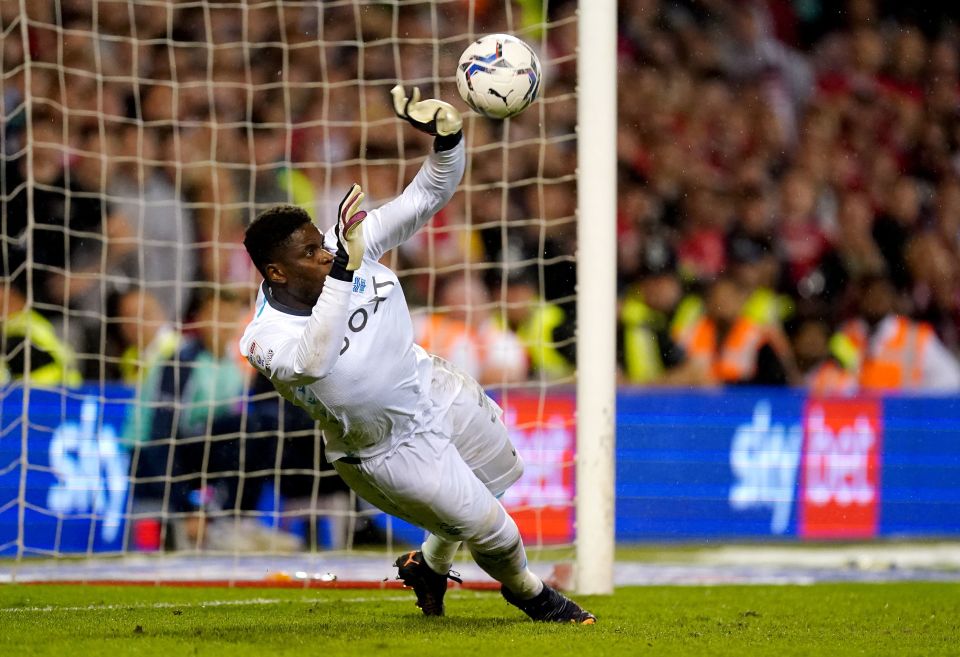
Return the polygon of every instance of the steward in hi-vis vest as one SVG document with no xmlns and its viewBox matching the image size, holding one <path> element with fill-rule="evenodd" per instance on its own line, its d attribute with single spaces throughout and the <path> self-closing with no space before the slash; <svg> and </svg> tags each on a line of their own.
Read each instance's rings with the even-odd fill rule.
<svg viewBox="0 0 960 657">
<path fill-rule="evenodd" d="M 743 312 L 748 292 L 732 278 L 721 277 L 709 289 L 706 302 L 706 313 L 695 321 L 683 334 L 681 345 L 692 359 L 706 367 L 713 382 L 730 384 L 783 385 L 795 381 L 797 377 L 789 344 L 779 325 L 758 322 Z"/>
<path fill-rule="evenodd" d="M 855 369 L 861 389 L 875 391 L 921 391 L 954 392 L 960 390 L 960 366 L 929 325 L 896 313 L 896 291 L 888 277 L 874 276 L 861 282 L 860 305 L 861 316 L 846 323 L 839 332 L 853 348 L 855 355 Z"/>
<path fill-rule="evenodd" d="M 681 303 L 682 289 L 673 253 L 665 243 L 651 240 L 642 251 L 638 279 L 625 291 L 620 304 L 618 334 L 618 354 L 622 377 L 625 383 L 645 385 L 695 385 L 707 383 L 707 369 L 692 362 L 672 334 L 671 327 Z"/>
<path fill-rule="evenodd" d="M 73 350 L 59 338 L 52 323 L 42 315 L 28 307 L 23 293 L 16 285 L 7 284 L 0 288 L 0 352 L 3 356 L 0 362 L 0 386 L 11 380 L 22 381 L 37 386 L 79 386 L 82 382 Z"/>
</svg>

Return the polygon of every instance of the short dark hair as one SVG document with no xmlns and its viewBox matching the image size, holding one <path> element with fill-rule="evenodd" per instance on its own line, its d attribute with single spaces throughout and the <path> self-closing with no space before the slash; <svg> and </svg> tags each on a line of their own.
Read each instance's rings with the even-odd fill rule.
<svg viewBox="0 0 960 657">
<path fill-rule="evenodd" d="M 312 222 L 309 214 L 302 208 L 294 205 L 280 204 L 269 208 L 258 215 L 245 231 L 244 245 L 254 264 L 265 280 L 267 276 L 265 269 L 270 262 L 274 261 L 276 250 L 286 242 L 294 232 L 305 224 Z"/>
</svg>

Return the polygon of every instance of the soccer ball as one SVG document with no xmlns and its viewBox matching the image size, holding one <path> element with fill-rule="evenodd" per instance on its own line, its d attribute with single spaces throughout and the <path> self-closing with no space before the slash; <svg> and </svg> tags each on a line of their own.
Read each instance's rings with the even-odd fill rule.
<svg viewBox="0 0 960 657">
<path fill-rule="evenodd" d="M 507 34 L 490 34 L 482 37 L 468 46 L 460 57 L 456 75 L 458 91 L 465 102 L 474 110 L 490 118 L 502 119 L 519 114 L 535 100 L 539 92 L 541 76 L 539 60 L 531 48 L 521 40 Z"/>
</svg>

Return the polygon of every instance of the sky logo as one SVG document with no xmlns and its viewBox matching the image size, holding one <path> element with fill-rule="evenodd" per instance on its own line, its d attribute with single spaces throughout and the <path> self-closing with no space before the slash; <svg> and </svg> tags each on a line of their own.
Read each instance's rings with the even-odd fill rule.
<svg viewBox="0 0 960 657">
<path fill-rule="evenodd" d="M 107 543 L 117 540 L 121 529 L 128 485 L 128 457 L 120 447 L 114 429 L 101 421 L 98 403 L 94 398 L 86 398 L 82 404 L 79 423 L 66 421 L 54 431 L 49 447 L 50 468 L 58 481 L 48 489 L 47 504 L 50 510 L 65 516 L 76 514 L 92 514 L 100 519 L 100 538 Z"/>
<path fill-rule="evenodd" d="M 729 493 L 729 505 L 736 510 L 770 509 L 772 513 L 770 527 L 772 534 L 784 534 L 789 527 L 804 434 L 799 424 L 790 425 L 773 422 L 771 406 L 767 399 L 756 402 L 751 421 L 737 427 L 732 441 L 730 453 L 730 465 L 735 479 Z"/>
</svg>

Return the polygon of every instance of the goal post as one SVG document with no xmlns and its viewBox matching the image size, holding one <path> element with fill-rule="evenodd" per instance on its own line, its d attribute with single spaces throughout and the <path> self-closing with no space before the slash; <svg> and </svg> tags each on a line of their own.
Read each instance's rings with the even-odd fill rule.
<svg viewBox="0 0 960 657">
<path fill-rule="evenodd" d="M 578 29 L 578 122 L 577 323 L 577 409 L 576 590 L 584 594 L 610 594 L 613 589 L 614 537 L 614 476 L 616 368 L 615 339 L 616 305 L 616 122 L 617 118 L 616 85 L 617 4 L 615 0 L 580 1 Z"/>
</svg>

